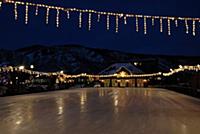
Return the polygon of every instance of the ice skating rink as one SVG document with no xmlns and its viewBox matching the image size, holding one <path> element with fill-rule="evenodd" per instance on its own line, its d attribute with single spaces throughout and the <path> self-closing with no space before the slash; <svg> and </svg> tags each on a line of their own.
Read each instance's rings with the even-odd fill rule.
<svg viewBox="0 0 200 134">
<path fill-rule="evenodd" d="M 75 89 L 49 92 L 15 96 L 3 97 L 0 98 L 0 134 L 200 134 L 200 100 L 184 95 L 164 89 L 148 88 L 85 88 L 81 89 Z"/>
</svg>

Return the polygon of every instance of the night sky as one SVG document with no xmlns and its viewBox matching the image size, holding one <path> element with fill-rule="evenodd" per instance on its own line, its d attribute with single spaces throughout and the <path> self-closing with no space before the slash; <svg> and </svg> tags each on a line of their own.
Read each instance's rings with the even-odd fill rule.
<svg viewBox="0 0 200 134">
<path fill-rule="evenodd" d="M 172 29 L 171 27 L 172 36 L 167 36 L 167 25 L 164 25 L 164 33 L 159 33 L 159 21 L 156 22 L 156 26 L 152 28 L 150 19 L 148 22 L 148 35 L 143 35 L 143 20 L 140 20 L 140 33 L 135 32 L 135 19 L 128 19 L 128 25 L 123 25 L 123 18 L 119 25 L 119 33 L 115 34 L 115 23 L 114 18 L 111 19 L 110 26 L 110 31 L 106 31 L 106 17 L 101 17 L 100 23 L 96 22 L 97 18 L 96 16 L 92 16 L 92 30 L 88 32 L 87 19 L 88 15 L 84 13 L 83 18 L 82 30 L 78 28 L 78 13 L 72 13 L 69 20 L 66 19 L 66 13 L 61 12 L 60 23 L 60 27 L 56 28 L 55 23 L 56 11 L 50 11 L 50 16 L 49 25 L 45 25 L 46 10 L 42 9 L 39 9 L 39 16 L 34 16 L 35 8 L 30 8 L 29 13 L 29 21 L 28 25 L 24 25 L 24 14 L 25 10 L 24 6 L 18 8 L 18 21 L 14 21 L 13 5 L 6 5 L 4 4 L 0 13 L 0 48 L 14 49 L 37 44 L 50 46 L 51 45 L 77 44 L 97 48 L 103 48 L 115 50 L 121 50 L 127 52 L 150 54 L 179 55 L 191 55 L 200 56 L 200 23 L 197 23 L 197 36 L 193 38 L 191 31 L 190 35 L 185 35 L 185 26 L 183 22 L 179 23 L 179 28 L 175 28 L 173 24 Z M 50 5 L 56 5 L 66 7 L 73 7 L 85 9 L 89 8 L 101 11 L 110 11 L 130 13 L 149 15 L 153 15 L 193 17 L 200 17 L 200 7 L 199 9 L 200 1 L 198 0 L 122 0 L 61 0 L 57 1 L 47 0 L 34 0 L 33 2 L 49 4 Z M 191 26 L 190 30 L 192 30 Z"/>
</svg>

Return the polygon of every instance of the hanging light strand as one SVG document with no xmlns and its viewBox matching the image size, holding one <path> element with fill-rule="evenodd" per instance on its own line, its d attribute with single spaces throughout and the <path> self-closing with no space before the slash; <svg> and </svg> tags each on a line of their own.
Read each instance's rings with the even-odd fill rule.
<svg viewBox="0 0 200 134">
<path fill-rule="evenodd" d="M 196 36 L 196 22 L 197 21 L 193 20 L 193 36 Z"/>
<path fill-rule="evenodd" d="M 84 11 L 84 9 L 72 8 L 67 8 L 55 6 L 51 6 L 43 4 L 38 4 L 27 2 L 23 2 L 15 0 L 16 1 L 12 0 L 7 0 L 3 1 L 6 3 L 10 3 L 12 4 L 16 2 L 17 2 L 21 5 L 25 5 L 27 3 L 31 6 L 37 7 L 35 8 L 38 9 L 38 7 L 46 8 L 55 9 L 61 9 L 66 12 L 72 11 L 73 12 L 78 12 L 82 11 L 80 12 L 92 13 L 104 15 L 110 14 L 114 16 L 119 16 L 119 15 L 131 17 L 135 17 L 136 15 L 134 14 L 130 14 L 111 12 L 107 12 L 92 10 L 85 9 Z M 194 18 L 178 17 L 162 16 L 152 16 L 148 15 L 148 17 L 146 14 L 147 18 L 151 18 L 158 19 L 162 17 L 164 19 L 171 18 L 169 19 L 174 20 L 176 17 L 179 20 L 186 20 L 184 19 L 193 20 L 200 21 L 200 18 Z M 137 15 L 139 18 L 143 18 L 144 15 Z"/>
<path fill-rule="evenodd" d="M 156 18 L 152 17 L 152 26 L 155 26 L 155 19 Z"/>
<path fill-rule="evenodd" d="M 115 32 L 118 33 L 119 29 L 119 16 L 116 16 L 116 25 Z"/>
<path fill-rule="evenodd" d="M 97 22 L 100 22 L 100 19 L 101 15 L 99 13 L 97 17 Z"/>
<path fill-rule="evenodd" d="M 163 30 L 163 20 L 164 19 L 160 18 L 160 31 L 162 34 Z"/>
<path fill-rule="evenodd" d="M 15 3 L 14 6 L 14 12 L 15 20 L 19 19 L 18 18 L 17 5 L 17 3 Z"/>
<path fill-rule="evenodd" d="M 178 19 L 175 19 L 175 26 L 178 27 Z"/>
<path fill-rule="evenodd" d="M 139 32 L 139 24 L 138 20 L 139 22 L 138 17 L 137 14 L 135 20 L 136 18 L 136 32 Z"/>
<path fill-rule="evenodd" d="M 110 16 L 108 14 L 107 16 L 107 20 L 106 18 L 107 22 L 106 21 L 107 25 L 106 23 L 106 29 L 109 30 L 109 29 L 110 25 L 109 27 L 110 23 L 109 25 L 110 21 L 109 22 L 110 18 L 109 20 Z"/>
<path fill-rule="evenodd" d="M 145 15 L 144 17 L 144 33 L 146 36 L 147 32 L 147 20 Z"/>
<path fill-rule="evenodd" d="M 128 17 L 124 16 L 124 23 L 126 26 L 127 22 L 127 18 Z"/>
<path fill-rule="evenodd" d="M 46 24 L 48 24 L 49 20 L 49 10 L 51 9 L 47 8 L 46 13 Z"/>
<path fill-rule="evenodd" d="M 67 12 L 67 19 L 70 19 L 70 13 L 68 9 Z"/>
<path fill-rule="evenodd" d="M 35 13 L 36 17 L 38 14 L 38 12 L 39 8 L 37 4 L 36 6 Z"/>
<path fill-rule="evenodd" d="M 79 15 L 79 28 L 83 27 L 82 26 L 82 12 L 80 12 Z"/>
<path fill-rule="evenodd" d="M 189 32 L 189 28 L 187 19 L 185 19 L 185 22 L 186 34 L 190 33 Z"/>
<path fill-rule="evenodd" d="M 88 29 L 90 32 L 91 28 L 91 18 L 92 14 L 90 12 L 88 15 Z"/>
<path fill-rule="evenodd" d="M 171 21 L 168 17 L 167 23 L 168 25 L 168 35 L 171 35 Z"/>
<path fill-rule="evenodd" d="M 152 19 L 152 26 L 156 25 L 155 24 L 155 20 L 160 20 L 160 32 L 163 32 L 163 20 L 168 20 L 168 18 L 171 22 L 173 20 L 175 23 L 176 27 L 178 27 L 178 22 L 181 21 L 185 21 L 185 26 L 187 35 L 189 32 L 189 26 L 191 26 L 187 23 L 190 21 L 194 21 L 193 22 L 191 25 L 193 26 L 193 35 L 196 35 L 196 22 L 200 22 L 200 18 L 185 17 L 181 17 L 177 16 L 178 17 L 168 16 L 158 16 L 142 15 L 131 14 L 111 12 L 107 12 L 92 10 L 85 9 L 71 8 L 67 8 L 55 6 L 51 6 L 44 4 L 39 4 L 35 3 L 25 2 L 14 0 L 6 0 L 4 1 L 0 1 L 0 8 L 2 3 L 11 4 L 15 4 L 15 8 L 17 9 L 18 4 L 19 5 L 23 5 L 26 7 L 25 22 L 27 25 L 28 21 L 28 11 L 29 7 L 35 7 L 35 15 L 38 15 L 38 12 L 39 8 L 46 8 L 48 11 L 47 7 L 48 8 L 51 10 L 55 10 L 59 9 L 61 11 L 67 12 L 67 17 L 69 20 L 70 16 L 69 12 L 76 12 L 81 13 L 79 12 L 91 14 L 97 14 L 98 16 L 98 20 L 97 18 L 98 23 L 100 21 L 100 17 L 101 15 L 105 16 L 110 15 L 116 17 L 116 19 L 122 18 L 123 16 L 124 20 L 124 24 L 128 23 L 127 22 L 127 17 L 134 18 L 136 18 L 136 31 L 139 32 L 139 20 L 140 18 L 144 19 Z M 15 19 L 18 19 L 18 14 L 17 10 L 14 9 L 15 11 Z M 171 26 L 170 28 L 170 35 L 171 33 Z M 172 24 L 167 24 L 170 25 Z M 145 18 L 143 17 L 145 16 Z"/>
<path fill-rule="evenodd" d="M 26 4 L 25 9 L 25 24 L 28 24 L 28 8 L 29 10 L 28 4 Z"/>
<path fill-rule="evenodd" d="M 59 16 L 60 12 L 58 8 L 57 10 L 56 19 L 56 26 L 58 29 L 59 25 Z"/>
</svg>

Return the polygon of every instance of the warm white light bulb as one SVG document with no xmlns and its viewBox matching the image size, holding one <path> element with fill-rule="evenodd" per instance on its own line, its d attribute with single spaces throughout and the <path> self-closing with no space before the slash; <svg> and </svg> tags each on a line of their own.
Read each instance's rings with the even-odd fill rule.
<svg viewBox="0 0 200 134">
<path fill-rule="evenodd" d="M 30 68 L 33 69 L 34 69 L 34 65 L 30 65 Z"/>
<path fill-rule="evenodd" d="M 64 73 L 63 69 L 61 72 L 60 70 L 60 74 L 64 74 Z"/>
<path fill-rule="evenodd" d="M 19 69 L 20 70 L 24 70 L 26 68 L 24 66 L 20 66 Z"/>
</svg>

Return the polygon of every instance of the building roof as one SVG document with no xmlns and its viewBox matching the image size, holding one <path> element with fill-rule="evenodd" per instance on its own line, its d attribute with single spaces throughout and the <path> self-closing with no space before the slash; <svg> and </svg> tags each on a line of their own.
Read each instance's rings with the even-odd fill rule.
<svg viewBox="0 0 200 134">
<path fill-rule="evenodd" d="M 104 70 L 99 73 L 103 75 L 115 74 L 119 72 L 119 71 L 123 69 L 127 70 L 130 74 L 139 74 L 143 73 L 143 71 L 139 69 L 135 66 L 130 63 L 116 63 L 110 66 Z"/>
</svg>

